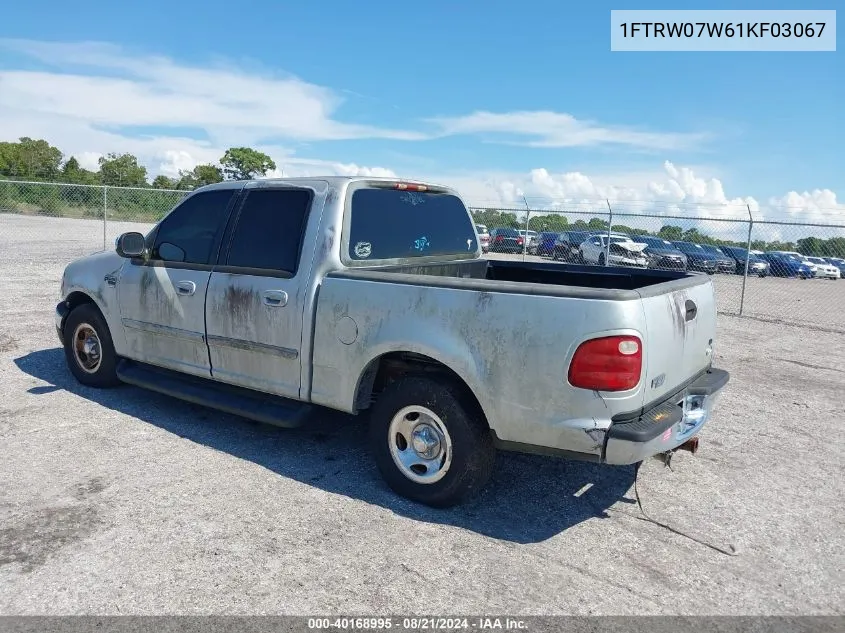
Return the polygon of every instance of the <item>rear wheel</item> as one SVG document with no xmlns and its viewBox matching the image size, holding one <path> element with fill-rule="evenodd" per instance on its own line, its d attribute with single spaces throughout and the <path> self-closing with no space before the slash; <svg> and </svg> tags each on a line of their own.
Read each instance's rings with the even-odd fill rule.
<svg viewBox="0 0 845 633">
<path fill-rule="evenodd" d="M 64 348 L 67 363 L 71 372 L 80 383 L 88 386 L 102 388 L 115 386 L 121 383 L 116 374 L 117 357 L 107 324 L 97 307 L 89 303 L 85 303 L 73 309 L 67 317 L 63 328 Z"/>
<path fill-rule="evenodd" d="M 598 258 L 598 265 L 600 266 L 604 266 L 605 264 L 605 255 L 602 253 L 601 253 Z"/>
<path fill-rule="evenodd" d="M 398 380 L 387 387 L 373 406 L 370 425 L 370 445 L 377 465 L 382 476 L 393 491 L 409 499 L 435 507 L 447 507 L 455 505 L 477 493 L 491 478 L 495 459 L 495 450 L 489 429 L 481 413 L 464 388 L 449 379 L 412 375 Z"/>
</svg>

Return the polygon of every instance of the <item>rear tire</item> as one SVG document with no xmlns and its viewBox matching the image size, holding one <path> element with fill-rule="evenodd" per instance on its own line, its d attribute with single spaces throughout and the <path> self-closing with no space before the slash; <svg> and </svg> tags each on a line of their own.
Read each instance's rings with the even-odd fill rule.
<svg viewBox="0 0 845 633">
<path fill-rule="evenodd" d="M 121 384 L 116 374 L 117 357 L 109 330 L 104 318 L 96 306 L 90 303 L 85 303 L 73 309 L 67 317 L 63 329 L 64 350 L 68 367 L 78 382 L 84 385 L 97 388 L 108 388 Z"/>
<path fill-rule="evenodd" d="M 601 253 L 598 258 L 598 265 L 600 266 L 604 266 L 605 264 L 605 255 L 602 253 Z"/>
<path fill-rule="evenodd" d="M 390 384 L 382 393 L 371 410 L 370 431 L 370 445 L 377 467 L 389 487 L 399 495 L 423 504 L 441 508 L 453 506 L 477 494 L 491 478 L 495 461 L 495 450 L 489 428 L 482 414 L 463 386 L 448 378 L 410 375 Z"/>
</svg>

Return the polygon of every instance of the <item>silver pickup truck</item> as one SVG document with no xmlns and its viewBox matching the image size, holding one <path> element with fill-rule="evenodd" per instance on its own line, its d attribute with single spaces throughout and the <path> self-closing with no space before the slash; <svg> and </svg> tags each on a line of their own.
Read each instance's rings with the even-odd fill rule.
<svg viewBox="0 0 845 633">
<path fill-rule="evenodd" d="M 729 381 L 727 372 L 712 367 L 716 320 L 713 284 L 707 275 L 671 271 L 483 259 L 473 220 L 458 193 L 446 187 L 392 179 L 326 177 L 322 178 L 223 182 L 193 191 L 147 234 L 128 232 L 117 238 L 115 251 L 97 253 L 70 263 L 64 271 L 55 325 L 71 372 L 83 384 L 99 388 L 128 383 L 271 424 L 299 427 L 316 406 L 369 416 L 371 454 L 388 485 L 399 494 L 434 507 L 455 505 L 482 487 L 491 476 L 496 449 L 541 453 L 610 464 L 632 464 L 688 446 L 711 414 L 718 391 Z"/>
</svg>

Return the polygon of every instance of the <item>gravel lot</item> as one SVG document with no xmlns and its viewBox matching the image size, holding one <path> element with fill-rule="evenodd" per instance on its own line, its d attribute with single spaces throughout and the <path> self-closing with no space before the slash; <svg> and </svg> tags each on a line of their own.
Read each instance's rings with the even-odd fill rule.
<svg viewBox="0 0 845 633">
<path fill-rule="evenodd" d="M 83 388 L 72 380 L 54 335 L 52 320 L 63 264 L 102 245 L 102 226 L 95 222 L 0 216 L 0 390 L 0 614 L 344 613 L 683 614 L 841 614 L 844 603 L 843 466 L 845 403 L 845 335 L 741 318 L 720 316 L 716 362 L 733 374 L 713 422 L 703 429 L 700 454 L 679 453 L 670 472 L 653 460 L 640 471 L 640 493 L 648 514 L 698 539 L 738 552 L 731 557 L 639 518 L 632 487 L 633 469 L 604 467 L 537 457 L 502 454 L 494 482 L 478 499 L 460 508 L 439 512 L 398 499 L 383 485 L 366 452 L 364 421 L 328 413 L 306 429 L 292 431 L 267 427 L 130 387 L 100 391 Z M 750 280 L 748 285 L 771 282 L 845 290 L 845 282 Z"/>
</svg>

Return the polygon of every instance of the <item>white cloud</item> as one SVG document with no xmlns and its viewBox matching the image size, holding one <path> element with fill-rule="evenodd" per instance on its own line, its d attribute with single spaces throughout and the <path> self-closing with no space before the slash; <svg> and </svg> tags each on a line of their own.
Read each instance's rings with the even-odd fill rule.
<svg viewBox="0 0 845 633">
<path fill-rule="evenodd" d="M 18 70 L 0 67 L 0 139 L 13 139 L 23 136 L 47 139 L 69 155 L 90 157 L 104 152 L 132 152 L 153 172 L 171 175 L 191 162 L 217 162 L 226 147 L 249 145 L 278 157 L 289 155 L 293 150 L 280 143 L 371 138 L 410 140 L 425 138 L 418 132 L 341 122 L 335 115 L 344 101 L 338 92 L 290 76 L 242 69 L 222 64 L 206 67 L 189 67 L 161 57 L 136 55 L 117 46 L 99 43 L 56 43 L 25 40 L 0 40 L 0 48 L 10 49 L 48 65 L 50 70 Z"/>
<path fill-rule="evenodd" d="M 646 212 L 662 216 L 678 215 L 689 219 L 672 221 L 685 226 L 695 225 L 713 235 L 734 236 L 745 226 L 727 220 L 746 220 L 749 207 L 755 218 L 845 224 L 845 207 L 830 189 L 786 193 L 761 203 L 752 197 L 726 193 L 722 182 L 699 167 L 680 166 L 668 161 L 655 171 L 606 174 L 575 171 L 559 173 L 540 167 L 522 173 L 504 172 L 437 173 L 432 161 L 421 161 L 415 173 L 402 173 L 387 165 L 371 165 L 298 157 L 291 144 L 306 141 L 379 138 L 410 141 L 454 135 L 475 134 L 486 140 L 544 147 L 613 145 L 658 151 L 663 154 L 707 140 L 705 134 L 643 130 L 582 120 L 565 113 L 534 111 L 499 113 L 480 111 L 464 116 L 429 119 L 435 134 L 348 123 L 339 119 L 344 93 L 288 75 L 218 63 L 203 67 L 184 66 L 161 56 L 140 55 L 109 43 L 59 43 L 0 39 L 0 46 L 41 62 L 46 70 L 19 70 L 0 67 L 0 140 L 26 136 L 47 139 L 90 169 L 98 169 L 97 159 L 106 152 L 131 152 L 154 174 L 173 176 L 200 163 L 217 162 L 226 147 L 247 145 L 268 153 L 278 165 L 268 177 L 338 175 L 395 176 L 424 179 L 456 187 L 470 205 L 523 208 L 526 198 L 532 208 L 605 212 L 605 200 L 611 200 L 617 222 L 635 224 L 620 214 Z M 760 225 L 767 236 L 786 236 L 799 229 Z M 635 220 L 644 228 L 659 228 L 662 218 Z"/>
<path fill-rule="evenodd" d="M 526 199 L 533 210 L 564 213 L 571 221 L 597 216 L 607 218 L 609 200 L 614 213 L 614 223 L 655 231 L 665 224 L 674 224 L 686 229 L 694 227 L 704 233 L 725 239 L 743 240 L 747 237 L 749 210 L 755 221 L 753 239 L 793 241 L 808 234 L 829 237 L 845 234 L 842 229 L 822 228 L 817 229 L 766 223 L 785 219 L 795 222 L 824 222 L 845 225 L 845 205 L 837 203 L 835 194 L 829 190 L 790 194 L 762 203 L 751 196 L 729 196 L 718 178 L 701 176 L 689 167 L 678 166 L 666 160 L 660 170 L 652 173 L 588 175 L 580 172 L 552 173 L 541 167 L 526 173 L 451 177 L 425 176 L 458 188 L 468 204 L 481 207 L 508 208 L 523 212 Z"/>
<path fill-rule="evenodd" d="M 103 126 L 199 127 L 214 135 L 240 139 L 242 143 L 258 143 L 272 137 L 306 140 L 330 140 L 366 138 L 420 139 L 422 135 L 415 132 L 340 122 L 333 117 L 343 100 L 338 93 L 328 88 L 309 83 L 295 77 L 245 71 L 220 64 L 208 68 L 184 66 L 162 57 L 132 55 L 118 46 L 101 43 L 56 43 L 25 40 L 1 40 L 1 45 L 47 63 L 70 67 L 88 66 L 98 71 L 98 75 L 39 71 L 7 70 L 0 73 L 3 90 L 0 99 L 1 106 L 75 119 Z M 115 77 L 113 71 L 120 71 L 123 76 Z"/>
<path fill-rule="evenodd" d="M 190 153 L 184 150 L 168 150 L 164 152 L 164 159 L 159 165 L 158 172 L 172 178 L 179 177 L 181 171 L 191 171 L 198 163 Z"/>
<path fill-rule="evenodd" d="M 186 161 L 172 159 L 177 153 L 186 152 L 201 162 L 217 161 L 226 147 L 248 145 L 278 156 L 292 154 L 291 144 L 300 142 L 361 139 L 424 140 L 456 134 L 512 134 L 528 136 L 527 145 L 555 147 L 612 144 L 641 148 L 670 149 L 688 145 L 702 139 L 701 135 L 644 131 L 601 125 L 556 112 L 475 113 L 461 117 L 435 119 L 417 122 L 431 131 L 396 129 L 345 122 L 337 117 L 349 90 L 335 90 L 286 74 L 222 62 L 192 67 L 161 56 L 142 54 L 113 44 L 98 42 L 51 42 L 0 38 L 0 47 L 41 63 L 43 69 L 0 68 L 0 138 L 9 139 L 25 136 L 46 138 L 69 154 L 78 155 L 112 151 L 133 153 L 154 172 L 172 174 Z"/>
<path fill-rule="evenodd" d="M 465 116 L 436 118 L 430 120 L 439 125 L 444 135 L 467 134 L 489 134 L 498 139 L 503 135 L 524 137 L 521 141 L 512 142 L 534 147 L 563 147 L 592 146 L 602 144 L 615 144 L 655 150 L 672 150 L 690 146 L 706 139 L 707 135 L 700 133 L 669 133 L 642 131 L 616 126 L 605 126 L 592 121 L 580 120 L 569 114 L 547 111 L 521 111 L 505 113 L 496 113 L 485 111 L 478 111 Z"/>
<path fill-rule="evenodd" d="M 97 152 L 81 152 L 76 155 L 77 161 L 82 168 L 92 171 L 97 171 L 99 168 L 99 160 L 103 155 Z"/>
</svg>

